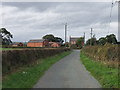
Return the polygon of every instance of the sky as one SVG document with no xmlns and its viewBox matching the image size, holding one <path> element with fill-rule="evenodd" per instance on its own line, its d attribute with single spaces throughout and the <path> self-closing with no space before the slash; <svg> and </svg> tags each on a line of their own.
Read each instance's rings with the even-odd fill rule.
<svg viewBox="0 0 120 90">
<path fill-rule="evenodd" d="M 44 35 L 48 34 L 52 34 L 57 37 L 61 37 L 64 41 L 64 27 L 67 22 L 67 41 L 69 41 L 69 37 L 81 37 L 84 35 L 84 31 L 86 35 L 86 40 L 90 38 L 90 29 L 93 28 L 93 34 L 95 34 L 96 38 L 99 39 L 100 37 L 104 37 L 107 35 L 112 33 L 116 35 L 118 39 L 118 8 L 117 3 L 114 2 L 114 6 L 112 10 L 111 21 L 111 22 L 109 25 L 110 18 L 111 2 L 3 2 L 1 6 L 0 4 L 0 14 L 2 17 L 0 18 L 1 24 L 0 22 L 0 27 L 4 27 L 5 28 L 13 34 L 13 38 L 12 41 L 17 42 L 26 42 L 30 40 L 31 39 L 41 39 Z"/>
</svg>

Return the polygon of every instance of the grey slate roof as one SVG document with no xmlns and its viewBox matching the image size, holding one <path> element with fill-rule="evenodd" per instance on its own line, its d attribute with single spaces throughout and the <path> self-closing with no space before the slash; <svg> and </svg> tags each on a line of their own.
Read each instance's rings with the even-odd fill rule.
<svg viewBox="0 0 120 90">
<path fill-rule="evenodd" d="M 42 42 L 46 40 L 44 39 L 33 39 L 35 40 L 31 40 L 27 43 L 34 42 L 32 43 Z"/>
</svg>

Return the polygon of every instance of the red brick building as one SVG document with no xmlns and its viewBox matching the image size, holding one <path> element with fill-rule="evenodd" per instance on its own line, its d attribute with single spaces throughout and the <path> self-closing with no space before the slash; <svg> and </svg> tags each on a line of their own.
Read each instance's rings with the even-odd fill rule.
<svg viewBox="0 0 120 90">
<path fill-rule="evenodd" d="M 12 43 L 12 46 L 15 47 L 23 47 L 25 45 L 23 43 L 19 42 L 16 42 Z"/>
<path fill-rule="evenodd" d="M 70 37 L 70 44 L 73 45 L 71 44 L 76 44 L 78 39 L 81 37 Z"/>
<path fill-rule="evenodd" d="M 49 46 L 49 42 L 47 40 L 43 39 L 33 39 L 35 40 L 31 40 L 27 43 L 27 47 L 48 47 Z"/>
<path fill-rule="evenodd" d="M 78 47 L 77 42 L 78 39 L 80 39 L 80 37 L 70 37 L 70 46 L 75 45 Z M 84 39 L 82 43 L 81 41 L 81 45 L 84 46 Z"/>
<path fill-rule="evenodd" d="M 49 46 L 52 47 L 61 47 L 61 44 L 58 42 L 49 42 Z"/>
</svg>

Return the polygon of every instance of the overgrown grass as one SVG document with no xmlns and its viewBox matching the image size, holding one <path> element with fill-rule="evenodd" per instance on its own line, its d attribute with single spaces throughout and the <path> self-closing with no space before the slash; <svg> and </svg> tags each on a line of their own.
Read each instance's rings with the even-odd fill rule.
<svg viewBox="0 0 120 90">
<path fill-rule="evenodd" d="M 96 61 L 92 60 L 82 53 L 81 52 L 80 57 L 82 62 L 85 66 L 88 71 L 90 71 L 91 74 L 99 81 L 103 88 L 118 88 L 119 87 L 120 89 L 120 86 L 118 84 L 118 68 L 109 68 L 101 63 Z"/>
<path fill-rule="evenodd" d="M 62 58 L 70 54 L 71 52 L 72 51 L 68 51 L 63 53 L 62 53 L 52 57 L 47 58 L 42 60 L 38 60 L 38 62 L 36 62 L 36 64 L 31 65 L 23 67 L 23 68 L 18 71 L 6 76 L 6 78 L 5 76 L 2 84 L 3 86 L 1 87 L 6 88 L 32 88 L 33 86 L 39 79 L 50 66 Z"/>
</svg>

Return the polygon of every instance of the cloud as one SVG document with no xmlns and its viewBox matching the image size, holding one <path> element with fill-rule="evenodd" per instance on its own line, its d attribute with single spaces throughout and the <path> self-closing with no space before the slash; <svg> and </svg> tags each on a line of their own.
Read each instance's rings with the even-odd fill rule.
<svg viewBox="0 0 120 90">
<path fill-rule="evenodd" d="M 94 33 L 95 33 L 97 38 L 101 37 L 99 36 L 104 36 L 109 33 L 108 32 L 109 23 L 108 25 L 109 19 L 110 9 L 111 3 L 93 3 L 89 2 L 69 3 L 51 3 L 45 2 L 47 3 L 39 2 L 35 3 L 31 2 L 21 2 L 17 3 L 13 2 L 11 3 L 3 3 L 3 5 L 1 9 L 0 7 L 0 11 L 2 8 L 2 26 L 0 27 L 4 27 L 8 29 L 14 36 L 13 41 L 28 41 L 29 39 L 38 38 L 42 38 L 45 34 L 49 34 L 51 33 L 55 35 L 55 36 L 59 36 L 64 39 L 64 24 L 67 23 L 68 23 L 68 37 L 66 38 L 69 38 L 69 36 L 83 36 L 83 33 L 86 32 L 86 38 L 87 40 L 90 36 L 90 28 L 93 27 L 94 29 Z M 117 36 L 117 30 L 116 26 L 117 22 L 117 6 L 116 4 L 113 9 L 111 27 L 110 25 L 111 31 L 110 29 L 111 32 L 116 34 Z"/>
</svg>

